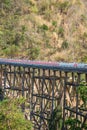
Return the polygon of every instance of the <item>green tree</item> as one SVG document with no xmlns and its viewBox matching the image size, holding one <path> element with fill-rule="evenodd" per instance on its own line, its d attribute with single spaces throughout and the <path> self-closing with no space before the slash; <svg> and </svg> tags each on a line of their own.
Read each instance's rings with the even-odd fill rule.
<svg viewBox="0 0 87 130">
<path fill-rule="evenodd" d="M 82 130 L 80 126 L 81 122 L 80 121 L 76 119 L 68 118 L 65 122 L 65 123 L 68 127 L 68 130 Z"/>
<path fill-rule="evenodd" d="M 81 98 L 83 102 L 83 105 L 86 109 L 87 103 L 87 87 L 86 83 L 81 83 L 78 89 L 78 94 L 79 92 L 80 98 Z"/>
<path fill-rule="evenodd" d="M 69 118 L 65 121 L 65 125 L 67 125 L 68 130 L 87 130 L 87 124 L 86 117 L 85 115 L 84 120 L 82 123 L 81 120 L 71 117 Z M 80 110 L 86 111 L 87 109 L 87 84 L 83 82 L 81 82 L 78 88 L 78 93 L 80 98 L 83 102 L 83 104 L 79 107 L 79 111 Z"/>
<path fill-rule="evenodd" d="M 62 110 L 61 112 L 62 108 L 60 107 L 56 107 L 53 111 L 49 120 L 48 123 L 49 130 L 61 130 L 62 126 Z"/>
<path fill-rule="evenodd" d="M 21 106 L 20 108 L 21 105 L 24 101 L 24 99 L 22 98 L 18 99 L 6 99 L 0 102 L 0 130 L 32 130 L 32 125 L 30 121 L 25 119 L 24 115 L 21 110 Z"/>
</svg>

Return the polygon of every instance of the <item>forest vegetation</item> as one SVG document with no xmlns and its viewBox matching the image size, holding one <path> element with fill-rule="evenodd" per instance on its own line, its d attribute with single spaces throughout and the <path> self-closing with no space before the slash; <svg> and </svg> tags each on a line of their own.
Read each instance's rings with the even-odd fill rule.
<svg viewBox="0 0 87 130">
<path fill-rule="evenodd" d="M 23 58 L 33 60 L 57 61 L 74 62 L 87 62 L 87 57 L 86 53 L 87 49 L 87 1 L 85 0 L 0 0 L 0 57 L 13 58 Z"/>
<path fill-rule="evenodd" d="M 24 114 L 21 109 L 22 108 L 22 104 L 25 103 L 25 99 L 21 97 L 20 99 L 18 98 L 4 98 L 4 99 L 2 102 L 0 99 L 0 130 L 32 130 L 32 125 L 30 121 L 25 118 Z"/>
</svg>

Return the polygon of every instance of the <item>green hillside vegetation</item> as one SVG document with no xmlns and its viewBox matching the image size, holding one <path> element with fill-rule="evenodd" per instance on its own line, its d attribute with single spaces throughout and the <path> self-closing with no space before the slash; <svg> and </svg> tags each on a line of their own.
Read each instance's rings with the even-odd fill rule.
<svg viewBox="0 0 87 130">
<path fill-rule="evenodd" d="M 32 60 L 37 60 L 56 61 L 81 62 L 87 62 L 86 49 L 87 51 L 87 4 L 86 0 L 1 0 L 0 3 L 0 57 L 15 58 L 24 58 Z"/>
</svg>

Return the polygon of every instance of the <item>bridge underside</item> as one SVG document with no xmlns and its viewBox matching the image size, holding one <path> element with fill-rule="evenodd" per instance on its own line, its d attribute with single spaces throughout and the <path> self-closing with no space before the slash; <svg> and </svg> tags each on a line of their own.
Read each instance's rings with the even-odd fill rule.
<svg viewBox="0 0 87 130">
<path fill-rule="evenodd" d="M 87 82 L 87 73 L 76 72 L 70 71 L 65 71 L 54 69 L 50 69 L 33 67 L 28 67 L 9 65 L 2 64 L 1 66 L 0 64 L 0 88 L 1 86 L 3 90 L 5 95 L 9 97 L 18 97 L 22 96 L 26 98 L 29 105 L 28 109 L 29 109 L 28 115 L 30 119 L 34 125 L 34 130 L 48 130 L 50 126 L 48 125 L 52 125 L 52 120 L 56 120 L 55 119 L 53 115 L 54 112 L 57 108 L 57 115 L 59 111 L 59 116 L 56 117 L 58 117 L 57 122 L 60 122 L 60 117 L 62 120 L 62 130 L 65 130 L 65 127 L 67 130 L 67 125 L 65 125 L 65 122 L 68 117 L 70 117 L 78 119 L 81 121 L 81 127 L 83 126 L 86 121 L 87 117 L 87 110 L 83 110 L 79 108 L 82 104 L 82 102 L 79 96 L 78 91 L 78 87 L 83 80 L 86 84 Z M 59 123 L 55 125 L 55 128 L 60 128 Z"/>
</svg>

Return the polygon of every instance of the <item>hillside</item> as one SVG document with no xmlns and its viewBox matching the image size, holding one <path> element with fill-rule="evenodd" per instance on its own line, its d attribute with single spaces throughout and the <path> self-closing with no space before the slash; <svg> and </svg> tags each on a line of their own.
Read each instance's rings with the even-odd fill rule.
<svg viewBox="0 0 87 130">
<path fill-rule="evenodd" d="M 55 61 L 80 62 L 86 62 L 87 60 L 86 52 L 87 50 L 87 1 L 85 0 L 0 0 L 0 57 L 19 58 L 24 58 L 32 60 L 38 60 Z"/>
</svg>

